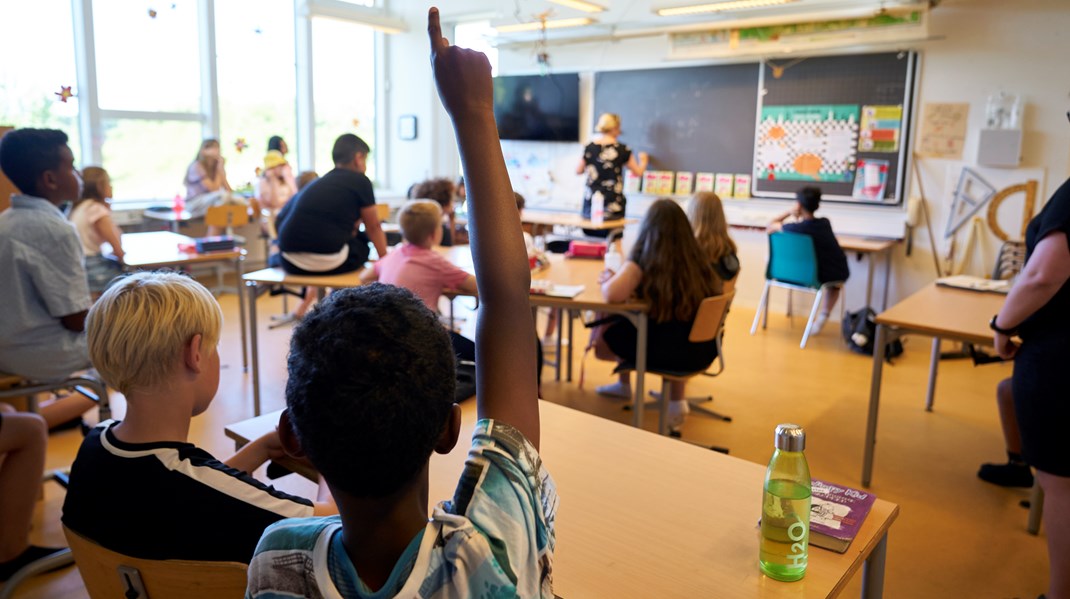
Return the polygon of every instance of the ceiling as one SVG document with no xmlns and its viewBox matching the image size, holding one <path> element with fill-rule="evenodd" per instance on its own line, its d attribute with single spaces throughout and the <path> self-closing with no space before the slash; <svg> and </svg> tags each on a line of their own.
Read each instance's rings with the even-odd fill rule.
<svg viewBox="0 0 1070 599">
<path fill-rule="evenodd" d="M 793 22 L 804 22 L 810 18 L 829 19 L 871 16 L 883 8 L 888 10 L 919 5 L 919 0 L 795 0 L 785 5 L 685 16 L 662 17 L 656 14 L 657 9 L 698 4 L 718 0 L 589 0 L 606 8 L 605 12 L 589 13 L 552 3 L 548 0 L 449 0 L 440 4 L 444 20 L 456 21 L 489 19 L 494 26 L 539 20 L 539 15 L 549 12 L 549 19 L 591 17 L 597 21 L 591 25 L 565 29 L 549 30 L 549 37 L 567 37 L 657 29 L 674 30 L 702 29 L 705 24 L 714 27 L 719 22 L 759 21 L 789 18 Z M 511 40 L 519 41 L 533 37 L 533 33 L 515 33 L 504 36 Z"/>
</svg>

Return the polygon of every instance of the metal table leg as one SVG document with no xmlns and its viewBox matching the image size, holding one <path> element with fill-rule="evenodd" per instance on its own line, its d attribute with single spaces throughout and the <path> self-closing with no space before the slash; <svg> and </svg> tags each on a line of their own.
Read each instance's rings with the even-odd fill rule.
<svg viewBox="0 0 1070 599">
<path fill-rule="evenodd" d="M 867 258 L 867 278 L 866 291 L 865 306 L 867 307 L 871 306 L 872 290 L 875 268 L 875 261 L 873 256 L 869 255 Z"/>
<path fill-rule="evenodd" d="M 236 285 L 239 306 L 242 354 L 242 367 L 244 372 L 248 372 L 247 332 L 247 325 L 245 311 L 245 299 L 241 289 L 243 273 L 243 266 L 244 256 L 240 255 L 235 261 Z M 256 299 L 255 287 L 250 299 L 250 301 L 255 303 Z"/>
<path fill-rule="evenodd" d="M 251 364 L 252 370 L 252 381 L 254 405 L 254 416 L 259 416 L 261 413 L 261 404 L 259 378 L 258 335 L 256 303 L 256 284 L 253 282 L 247 282 L 246 287 L 249 297 L 249 323 Z"/>
<path fill-rule="evenodd" d="M 941 339 L 938 337 L 933 337 L 932 344 L 928 384 L 925 410 L 931 413 L 934 400 L 934 395 L 938 369 L 939 362 L 941 356 L 940 351 Z"/>
<path fill-rule="evenodd" d="M 865 562 L 863 568 L 862 590 L 861 595 L 864 599 L 881 599 L 883 592 L 884 577 L 887 548 L 887 533 L 886 531 Z"/>
<path fill-rule="evenodd" d="M 885 262 L 884 285 L 881 311 L 887 310 L 891 276 L 893 256 L 893 246 L 885 250 L 884 254 L 885 258 Z"/>
<path fill-rule="evenodd" d="M 635 394 L 633 402 L 633 423 L 635 427 L 642 428 L 645 396 L 645 377 L 647 362 L 647 352 L 648 318 L 646 312 L 639 312 L 637 318 L 636 381 Z"/>
<path fill-rule="evenodd" d="M 887 330 L 885 326 L 878 324 L 876 332 L 873 359 L 870 400 L 867 418 L 866 435 L 864 445 L 864 457 L 862 475 L 861 479 L 863 487 L 869 487 L 871 481 L 876 439 L 877 422 L 879 409 L 881 379 L 886 345 Z"/>
<path fill-rule="evenodd" d="M 568 336 L 569 344 L 567 349 L 566 376 L 566 382 L 572 382 L 573 358 L 573 353 L 574 341 L 573 337 L 574 333 L 574 323 L 575 313 L 571 309 L 563 312 L 568 314 Z"/>
</svg>

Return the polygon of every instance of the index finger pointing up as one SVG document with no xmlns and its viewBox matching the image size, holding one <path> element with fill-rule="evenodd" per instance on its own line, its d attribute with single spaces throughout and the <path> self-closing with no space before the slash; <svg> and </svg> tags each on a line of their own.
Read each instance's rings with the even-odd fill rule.
<svg viewBox="0 0 1070 599">
<path fill-rule="evenodd" d="M 428 15 L 428 32 L 432 53 L 448 44 L 442 37 L 438 7 L 430 7 Z"/>
</svg>

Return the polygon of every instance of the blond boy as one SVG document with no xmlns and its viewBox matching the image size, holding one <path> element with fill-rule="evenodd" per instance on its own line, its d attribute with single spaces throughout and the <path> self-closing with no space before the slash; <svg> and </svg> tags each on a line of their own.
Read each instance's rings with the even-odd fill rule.
<svg viewBox="0 0 1070 599">
<path fill-rule="evenodd" d="M 218 348 L 223 313 L 214 298 L 201 284 L 181 274 L 144 272 L 114 282 L 91 309 L 87 321 L 89 356 L 105 381 L 128 399 L 125 420 L 103 422 L 86 437 L 74 462 L 63 512 L 65 526 L 113 551 L 146 559 L 182 559 L 249 562 L 261 531 L 279 519 L 337 512 L 332 503 L 318 503 L 281 493 L 248 475 L 267 460 L 282 455 L 278 433 L 265 434 L 222 463 L 187 441 L 192 417 L 206 411 L 218 388 L 220 363 Z"/>
</svg>

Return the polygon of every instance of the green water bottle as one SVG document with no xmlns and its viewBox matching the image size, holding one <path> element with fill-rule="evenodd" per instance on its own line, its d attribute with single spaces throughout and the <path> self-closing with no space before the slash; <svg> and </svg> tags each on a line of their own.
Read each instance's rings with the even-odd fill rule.
<svg viewBox="0 0 1070 599">
<path fill-rule="evenodd" d="M 792 424 L 782 424 L 776 427 L 775 440 L 775 449 L 765 476 L 762 508 L 760 550 L 759 562 L 761 571 L 771 578 L 782 581 L 796 581 L 804 576 L 807 564 L 810 507 L 811 503 L 811 480 L 807 462 L 803 453 L 805 445 L 805 433 L 800 426 Z"/>
</svg>

